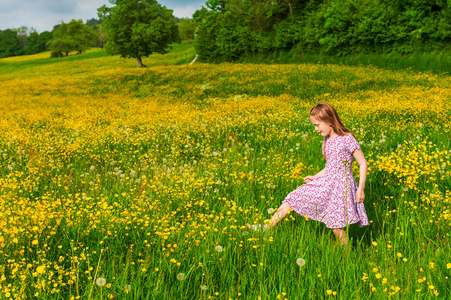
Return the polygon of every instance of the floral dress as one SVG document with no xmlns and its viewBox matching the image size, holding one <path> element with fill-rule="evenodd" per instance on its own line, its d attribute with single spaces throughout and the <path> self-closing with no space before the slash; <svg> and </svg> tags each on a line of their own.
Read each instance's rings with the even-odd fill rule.
<svg viewBox="0 0 451 300">
<path fill-rule="evenodd" d="M 347 134 L 343 136 L 337 136 L 331 139 L 325 139 L 323 149 L 326 159 L 325 171 L 323 175 L 310 182 L 299 187 L 288 195 L 283 202 L 287 202 L 295 212 L 310 219 L 316 220 L 325 223 L 328 228 L 343 228 L 350 224 L 359 223 L 361 227 L 369 224 L 364 204 L 355 202 L 357 187 L 352 171 L 353 152 L 360 147 L 355 137 L 351 134 Z"/>
</svg>

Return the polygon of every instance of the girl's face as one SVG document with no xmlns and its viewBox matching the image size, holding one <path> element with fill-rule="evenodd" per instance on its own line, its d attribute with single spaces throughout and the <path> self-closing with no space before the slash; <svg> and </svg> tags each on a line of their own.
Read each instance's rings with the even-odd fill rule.
<svg viewBox="0 0 451 300">
<path fill-rule="evenodd" d="M 331 137 L 331 135 L 334 135 L 334 132 L 332 127 L 328 124 L 312 116 L 310 116 L 311 123 L 315 126 L 315 130 L 320 133 L 323 137 Z"/>
</svg>

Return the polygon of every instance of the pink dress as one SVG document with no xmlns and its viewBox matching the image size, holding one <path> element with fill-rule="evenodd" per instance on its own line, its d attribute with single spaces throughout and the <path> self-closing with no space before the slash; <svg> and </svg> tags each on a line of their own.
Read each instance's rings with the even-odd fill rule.
<svg viewBox="0 0 451 300">
<path fill-rule="evenodd" d="M 299 187 L 288 195 L 283 202 L 287 202 L 295 212 L 310 219 L 316 220 L 325 223 L 328 228 L 343 228 L 350 224 L 359 223 L 361 227 L 369 224 L 365 208 L 363 203 L 356 203 L 355 198 L 357 187 L 352 171 L 353 152 L 360 147 L 357 141 L 352 134 L 348 134 L 330 139 L 325 139 L 325 149 L 326 163 L 324 175 L 319 177 L 312 181 Z"/>
</svg>

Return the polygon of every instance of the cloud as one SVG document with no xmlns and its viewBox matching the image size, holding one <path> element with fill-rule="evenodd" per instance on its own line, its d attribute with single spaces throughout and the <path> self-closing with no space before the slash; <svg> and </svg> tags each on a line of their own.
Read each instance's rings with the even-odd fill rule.
<svg viewBox="0 0 451 300">
<path fill-rule="evenodd" d="M 173 15 L 178 17 L 181 18 L 188 17 L 186 18 L 191 18 L 195 11 L 199 9 L 200 7 L 187 6 L 182 8 L 178 7 L 173 9 Z"/>
<path fill-rule="evenodd" d="M 174 17 L 175 16 L 176 16 L 180 18 L 184 17 L 188 17 L 191 18 L 194 12 L 199 9 L 203 6 L 205 6 L 205 4 L 206 0 L 202 1 L 196 0 L 185 1 L 181 0 L 162 0 L 157 2 L 161 3 L 160 4 L 165 6 L 168 8 L 173 10 Z"/>
<path fill-rule="evenodd" d="M 2 0 L 0 3 L 0 30 L 8 28 L 16 28 L 22 26 L 32 27 L 36 29 L 40 32 L 47 30 L 52 30 L 54 25 L 57 25 L 61 21 L 68 22 L 73 19 L 79 19 L 86 20 L 92 18 L 97 17 L 97 8 L 105 4 L 109 4 L 107 0 L 22 0 L 18 1 Z"/>
<path fill-rule="evenodd" d="M 97 18 L 97 9 L 103 5 L 112 6 L 107 0 L 14 0 L 0 0 L 0 30 L 11 28 L 17 28 L 22 26 L 33 27 L 39 32 L 52 30 L 54 26 L 60 23 L 61 21 L 68 22 L 73 19 L 81 19 L 85 21 L 92 18 Z M 205 1 L 193 0 L 156 0 L 161 4 L 172 10 L 175 16 L 180 17 L 192 17 L 192 14 L 203 5 L 205 5 Z"/>
</svg>

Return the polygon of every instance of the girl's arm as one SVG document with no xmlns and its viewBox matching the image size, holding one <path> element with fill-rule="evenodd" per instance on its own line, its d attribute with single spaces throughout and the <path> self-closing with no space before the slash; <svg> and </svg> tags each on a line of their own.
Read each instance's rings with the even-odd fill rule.
<svg viewBox="0 0 451 300">
<path fill-rule="evenodd" d="M 367 175 L 367 168 L 368 170 L 367 162 L 362 151 L 360 149 L 356 149 L 353 153 L 353 155 L 355 159 L 359 165 L 360 169 L 360 173 L 359 186 L 356 195 L 356 199 L 354 200 L 358 203 L 362 203 L 364 200 L 365 196 L 364 191 Z"/>
<path fill-rule="evenodd" d="M 306 183 L 310 182 L 323 175 L 325 171 L 325 169 L 322 170 L 315 175 L 313 176 L 310 175 L 305 177 L 304 180 Z"/>
</svg>

